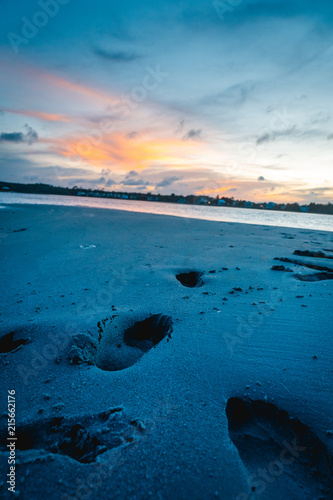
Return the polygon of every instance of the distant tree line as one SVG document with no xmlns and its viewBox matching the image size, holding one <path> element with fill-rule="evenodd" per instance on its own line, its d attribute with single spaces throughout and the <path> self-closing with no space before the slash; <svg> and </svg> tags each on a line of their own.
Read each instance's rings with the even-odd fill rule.
<svg viewBox="0 0 333 500">
<path fill-rule="evenodd" d="M 29 184 L 0 182 L 0 189 L 2 192 L 11 191 L 19 193 L 42 194 L 52 194 L 70 196 L 76 196 L 125 199 L 143 201 L 162 202 L 197 205 L 224 206 L 229 207 L 260 209 L 295 212 L 306 212 L 333 215 L 333 203 L 324 204 L 318 203 L 311 203 L 307 205 L 300 205 L 297 203 L 289 203 L 285 204 L 279 203 L 259 203 L 243 200 L 236 200 L 232 197 L 213 197 L 202 195 L 189 195 L 185 196 L 172 194 L 168 195 L 155 194 L 151 193 L 140 193 L 97 190 L 87 189 L 75 186 L 71 188 L 67 187 L 59 187 L 41 183 Z"/>
</svg>

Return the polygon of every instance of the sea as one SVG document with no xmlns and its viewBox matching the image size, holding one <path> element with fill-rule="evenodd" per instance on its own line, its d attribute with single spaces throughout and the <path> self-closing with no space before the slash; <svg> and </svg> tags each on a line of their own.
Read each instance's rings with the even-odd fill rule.
<svg viewBox="0 0 333 500">
<path fill-rule="evenodd" d="M 229 207 L 221 207 L 202 205 L 190 205 L 148 201 L 128 200 L 108 198 L 101 198 L 74 196 L 48 195 L 31 194 L 8 192 L 0 192 L 0 208 L 5 209 L 12 205 L 32 204 L 39 205 L 53 205 L 87 207 L 163 215 L 223 222 L 238 223 L 272 226 L 329 231 L 333 232 L 333 216 L 331 215 L 290 212 L 268 210 L 248 209 Z"/>
</svg>

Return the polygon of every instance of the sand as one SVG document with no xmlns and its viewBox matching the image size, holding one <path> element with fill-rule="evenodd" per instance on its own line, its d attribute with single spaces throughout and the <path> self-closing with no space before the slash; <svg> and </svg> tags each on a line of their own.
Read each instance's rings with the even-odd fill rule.
<svg viewBox="0 0 333 500">
<path fill-rule="evenodd" d="M 98 499 L 188 499 L 332 499 L 333 407 L 332 331 L 333 317 L 333 233 L 217 222 L 89 208 L 16 205 L 0 211 L 1 275 L 0 357 L 1 381 L 0 481 L 3 498 L 14 497 L 7 489 L 7 390 L 16 390 L 16 496 L 23 499 Z"/>
</svg>

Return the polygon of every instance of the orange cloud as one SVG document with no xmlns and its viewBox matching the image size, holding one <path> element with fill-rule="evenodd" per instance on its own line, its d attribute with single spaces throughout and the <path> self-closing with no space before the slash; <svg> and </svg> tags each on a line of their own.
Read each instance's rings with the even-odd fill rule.
<svg viewBox="0 0 333 500">
<path fill-rule="evenodd" d="M 54 121 L 67 122 L 70 120 L 65 115 L 59 114 L 55 114 L 49 113 L 30 110 L 18 110 L 6 108 L 3 110 L 10 113 L 16 114 L 33 117 L 36 118 L 46 121 Z"/>
<path fill-rule="evenodd" d="M 105 101 L 114 103 L 119 101 L 118 96 L 93 87 L 74 82 L 67 78 L 61 77 L 32 66 L 29 66 L 25 71 L 34 79 L 38 78 L 38 79 L 51 85 L 71 93 L 80 94 L 86 97 L 93 98 L 104 103 Z"/>
<path fill-rule="evenodd" d="M 88 137 L 63 139 L 52 141 L 52 150 L 64 156 L 83 163 L 88 163 L 95 166 L 99 166 L 107 167 L 111 164 L 116 165 L 125 169 L 132 168 L 140 169 L 150 167 L 154 162 L 183 167 L 184 157 L 192 156 L 201 149 L 200 143 L 191 143 L 171 138 L 164 138 L 158 139 L 146 138 L 130 139 L 118 133 L 103 137 L 99 142 L 97 139 L 89 139 Z"/>
<path fill-rule="evenodd" d="M 55 75 L 35 66 L 29 65 L 20 65 L 19 67 L 7 61 L 8 62 L 3 62 L 3 67 L 6 68 L 7 72 L 3 72 L 6 76 L 9 71 L 23 78 L 26 83 L 27 78 L 31 79 L 34 88 L 36 88 L 36 81 L 44 84 L 41 90 L 42 92 L 45 87 L 49 92 L 48 86 L 52 86 L 73 94 L 84 96 L 99 102 L 103 103 L 108 102 L 114 104 L 119 104 L 119 97 L 103 90 L 71 81 L 70 79 Z"/>
</svg>

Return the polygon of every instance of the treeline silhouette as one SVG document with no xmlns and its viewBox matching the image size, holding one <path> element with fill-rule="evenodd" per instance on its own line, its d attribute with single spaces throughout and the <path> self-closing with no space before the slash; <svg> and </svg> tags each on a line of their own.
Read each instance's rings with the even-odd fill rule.
<svg viewBox="0 0 333 500">
<path fill-rule="evenodd" d="M 225 206 L 230 207 L 279 210 L 297 212 L 306 212 L 333 215 L 333 203 L 324 204 L 318 203 L 311 203 L 307 205 L 300 205 L 297 203 L 257 203 L 244 200 L 236 200 L 232 197 L 213 197 L 202 195 L 189 195 L 185 196 L 172 194 L 166 195 L 147 193 L 140 193 L 98 190 L 87 189 L 74 186 L 74 188 L 55 186 L 39 183 L 32 184 L 12 183 L 4 182 L 0 181 L 0 190 L 3 192 L 10 191 L 19 193 L 42 194 L 51 194 L 69 196 L 79 196 L 107 198 L 113 198 L 157 202 L 163 202 L 196 205 Z"/>
</svg>

